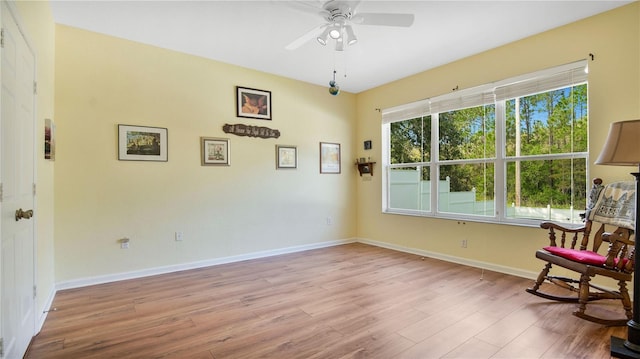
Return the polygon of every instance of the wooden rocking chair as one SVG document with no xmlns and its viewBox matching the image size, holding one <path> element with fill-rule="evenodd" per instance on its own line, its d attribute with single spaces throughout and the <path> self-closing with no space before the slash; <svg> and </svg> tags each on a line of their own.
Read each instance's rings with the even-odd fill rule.
<svg viewBox="0 0 640 359">
<path fill-rule="evenodd" d="M 565 302 L 576 302 L 580 307 L 572 314 L 583 319 L 609 326 L 623 326 L 632 318 L 632 308 L 627 285 L 632 279 L 634 265 L 635 237 L 633 232 L 635 216 L 635 182 L 615 182 L 603 187 L 601 179 L 596 178 L 593 182 L 588 201 L 584 225 L 568 227 L 552 222 L 541 222 L 541 228 L 548 230 L 550 245 L 536 252 L 536 257 L 547 262 L 533 286 L 525 291 L 543 298 Z M 611 299 L 620 300 L 624 309 L 626 318 L 603 318 L 591 315 L 586 312 L 588 302 L 602 299 Z M 578 294 L 571 296 L 560 296 L 540 291 L 540 286 L 546 280 Z M 610 278 L 617 281 L 618 291 L 608 289 L 594 285 L 590 281 L 595 275 Z M 549 274 L 553 264 L 575 272 L 580 275 L 578 280 Z M 557 241 L 556 230 L 560 233 L 559 246 Z M 603 246 L 600 254 L 602 242 L 607 242 L 609 246 Z"/>
</svg>

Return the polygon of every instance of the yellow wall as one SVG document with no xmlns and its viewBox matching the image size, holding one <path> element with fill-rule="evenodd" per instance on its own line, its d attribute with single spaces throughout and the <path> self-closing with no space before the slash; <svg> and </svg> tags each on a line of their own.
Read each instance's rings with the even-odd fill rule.
<svg viewBox="0 0 640 359">
<path fill-rule="evenodd" d="M 610 122 L 640 118 L 640 5 L 636 2 L 629 5 L 495 49 L 358 94 L 357 144 L 366 139 L 373 139 L 376 159 L 381 158 L 381 115 L 375 108 L 387 108 L 447 93 L 457 86 L 463 89 L 587 58 L 590 53 L 595 55 L 594 61 L 589 61 L 590 143 L 590 163 L 594 161 L 603 145 Z M 358 236 L 372 241 L 383 242 L 388 246 L 436 253 L 441 256 L 481 265 L 487 261 L 493 267 L 521 274 L 539 272 L 542 263 L 534 258 L 535 250 L 548 242 L 542 229 L 533 228 L 381 214 L 381 179 L 384 171 L 378 171 L 371 182 L 358 181 Z M 591 177 L 601 177 L 606 181 L 634 179 L 629 174 L 633 168 L 592 165 L 590 169 Z M 468 248 L 462 249 L 460 243 L 462 239 L 468 239 Z M 358 148 L 359 155 L 366 152 Z"/>
<path fill-rule="evenodd" d="M 170 266 L 346 239 L 355 237 L 356 178 L 352 145 L 355 134 L 355 95 L 347 93 L 332 97 L 326 88 L 74 28 L 58 25 L 56 29 L 56 101 L 57 143 L 55 202 L 56 224 L 56 281 L 62 282 Z M 163 127 L 168 129 L 168 162 L 118 161 L 117 156 L 117 124 Z M 235 89 L 237 85 L 271 91 L 273 121 L 237 118 L 235 111 Z M 230 138 L 230 167 L 200 166 L 200 136 Z M 319 145 L 320 141 L 341 143 L 343 157 L 341 174 L 319 174 Z M 279 139 L 241 137 L 224 133 L 222 128 L 225 123 L 264 126 L 281 131 Z M 275 144 L 293 145 L 298 147 L 299 161 L 297 170 L 275 170 Z M 130 238 L 130 249 L 121 249 L 117 241 L 124 237 Z M 183 242 L 173 240 L 176 230 L 185 233 Z"/>
<path fill-rule="evenodd" d="M 597 156 L 610 122 L 640 117 L 640 6 L 636 3 L 355 95 L 328 96 L 327 89 L 233 66 L 63 26 L 54 26 L 47 2 L 18 2 L 17 6 L 38 55 L 38 128 L 44 127 L 44 118 L 53 118 L 57 125 L 57 161 L 38 160 L 38 283 L 41 293 L 51 292 L 55 283 L 195 262 L 358 237 L 391 246 L 415 249 L 525 272 L 537 272 L 541 267 L 532 252 L 546 242 L 539 229 L 381 214 L 380 113 L 375 110 L 445 93 L 457 85 L 462 89 L 596 55 L 590 66 L 591 157 Z M 163 163 L 118 161 L 116 129 L 118 123 L 166 127 L 169 134 L 169 162 Z M 273 93 L 273 122 L 235 118 L 233 88 L 238 85 L 269 90 Z M 199 136 L 229 137 L 231 141 L 231 167 L 200 167 Z M 342 175 L 318 174 L 318 143 L 322 141 L 342 143 Z M 222 133 L 223 123 L 262 125 L 280 130 L 283 136 L 277 140 L 239 137 Z M 299 169 L 291 171 L 275 170 L 275 143 L 299 146 Z M 369 156 L 378 161 L 371 182 L 359 177 L 351 164 L 354 157 Z M 629 168 L 591 166 L 591 176 L 608 180 L 629 179 Z M 118 238 L 131 237 L 131 249 L 119 249 Z M 373 139 L 373 151 L 363 151 L 361 141 Z M 174 231 L 184 231 L 184 242 L 174 242 Z M 459 247 L 461 238 L 470 241 L 467 250 Z M 332 217 L 333 225 L 327 226 L 326 217 Z M 38 297 L 40 307 L 46 298 Z"/>
<path fill-rule="evenodd" d="M 36 284 L 38 288 L 37 303 L 38 313 L 42 313 L 52 298 L 55 288 L 54 265 L 54 170 L 54 163 L 44 159 L 44 118 L 54 119 L 54 42 L 55 26 L 48 2 L 31 2 L 21 1 L 14 4 L 29 42 L 36 54 L 36 80 L 38 84 L 38 92 L 36 100 L 36 149 L 37 153 L 36 172 L 37 177 L 36 214 L 34 218 L 36 222 Z"/>
</svg>

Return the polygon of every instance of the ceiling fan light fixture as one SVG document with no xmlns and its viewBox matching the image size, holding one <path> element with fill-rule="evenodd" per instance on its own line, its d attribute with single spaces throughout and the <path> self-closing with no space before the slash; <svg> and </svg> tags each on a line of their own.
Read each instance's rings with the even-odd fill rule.
<svg viewBox="0 0 640 359">
<path fill-rule="evenodd" d="M 336 40 L 340 38 L 341 38 L 341 27 L 335 27 L 337 28 L 332 29 L 329 31 L 329 35 L 332 39 Z"/>
<path fill-rule="evenodd" d="M 347 42 L 347 45 L 354 45 L 358 40 L 354 33 L 354 32 L 351 26 L 350 25 L 346 25 L 348 26 L 345 26 Z"/>
<path fill-rule="evenodd" d="M 327 44 L 330 30 L 330 28 L 326 28 L 322 33 L 322 34 L 317 37 L 316 39 L 318 43 L 324 46 Z"/>
</svg>

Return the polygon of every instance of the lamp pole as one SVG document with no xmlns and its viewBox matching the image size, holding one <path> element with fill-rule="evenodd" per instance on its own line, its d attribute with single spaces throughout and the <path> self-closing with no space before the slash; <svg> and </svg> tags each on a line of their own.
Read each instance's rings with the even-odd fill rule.
<svg viewBox="0 0 640 359">
<path fill-rule="evenodd" d="M 612 336 L 610 350 L 611 356 L 624 359 L 631 358 L 640 359 L 640 260 L 637 256 L 639 224 L 640 196 L 638 192 L 640 181 L 640 119 L 611 123 L 608 135 L 604 146 L 595 164 L 621 166 L 634 166 L 638 167 L 638 172 L 631 173 L 635 178 L 635 215 L 634 219 L 633 290 L 632 319 L 627 322 L 628 333 L 626 340 Z"/>
<path fill-rule="evenodd" d="M 613 357 L 624 359 L 631 359 L 640 358 L 640 268 L 640 262 L 636 256 L 636 246 L 634 249 L 634 263 L 633 286 L 633 296 L 632 319 L 627 322 L 627 340 L 611 336 L 611 343 L 610 352 Z M 637 245 L 637 234 L 640 227 L 638 217 L 640 206 L 640 197 L 638 194 L 640 179 L 640 164 L 638 172 L 632 174 L 635 178 L 636 182 L 635 205 L 634 239 Z"/>
</svg>

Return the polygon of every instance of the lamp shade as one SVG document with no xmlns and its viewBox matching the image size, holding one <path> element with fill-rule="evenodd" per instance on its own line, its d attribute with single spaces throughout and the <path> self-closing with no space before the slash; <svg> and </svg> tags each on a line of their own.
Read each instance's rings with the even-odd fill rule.
<svg viewBox="0 0 640 359">
<path fill-rule="evenodd" d="M 635 166 L 640 165 L 640 119 L 634 120 L 615 122 L 611 124 L 605 145 L 595 163 L 600 165 Z"/>
</svg>

